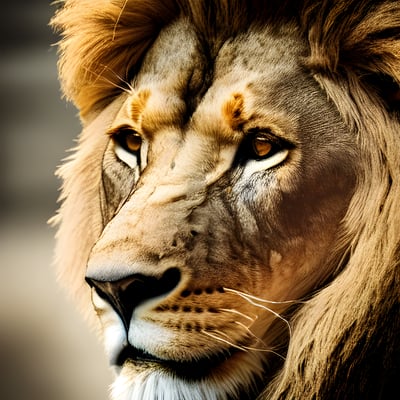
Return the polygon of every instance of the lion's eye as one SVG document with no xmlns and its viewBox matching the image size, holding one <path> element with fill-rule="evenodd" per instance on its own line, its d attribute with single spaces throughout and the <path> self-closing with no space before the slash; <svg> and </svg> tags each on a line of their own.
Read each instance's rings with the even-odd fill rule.
<svg viewBox="0 0 400 400">
<path fill-rule="evenodd" d="M 248 160 L 253 160 L 260 161 L 274 157 L 277 154 L 288 148 L 289 145 L 284 141 L 272 133 L 268 131 L 264 132 L 255 131 L 257 132 L 250 132 L 245 141 L 244 151 Z"/>
<path fill-rule="evenodd" d="M 253 150 L 257 157 L 263 158 L 269 155 L 273 149 L 273 145 L 270 140 L 265 137 L 261 136 L 257 136 L 253 138 L 252 142 Z"/>
<path fill-rule="evenodd" d="M 129 128 L 123 128 L 111 133 L 111 136 L 115 146 L 115 153 L 119 159 L 125 163 L 132 168 L 134 168 L 140 165 L 140 152 L 142 145 L 142 139 L 140 135 L 135 131 Z"/>
<path fill-rule="evenodd" d="M 289 153 L 289 149 L 293 146 L 286 141 L 278 137 L 268 130 L 261 130 L 258 129 L 252 132 L 249 132 L 239 149 L 236 160 L 238 163 L 245 167 L 243 176 L 248 177 L 252 175 L 253 173 L 267 170 L 276 166 L 283 162 L 287 157 Z"/>
<path fill-rule="evenodd" d="M 142 139 L 140 135 L 134 131 L 130 129 L 124 129 L 119 131 L 115 134 L 113 136 L 114 141 L 118 143 L 119 145 L 127 151 L 132 153 L 136 153 L 140 150 L 142 142 Z"/>
<path fill-rule="evenodd" d="M 138 152 L 139 151 L 141 146 L 142 140 L 140 136 L 136 134 L 127 134 L 124 139 L 125 145 L 128 151 L 134 152 Z"/>
</svg>

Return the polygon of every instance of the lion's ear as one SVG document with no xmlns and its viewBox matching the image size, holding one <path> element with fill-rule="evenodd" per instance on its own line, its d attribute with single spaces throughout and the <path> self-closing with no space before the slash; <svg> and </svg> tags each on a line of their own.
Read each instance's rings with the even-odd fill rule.
<svg viewBox="0 0 400 400">
<path fill-rule="evenodd" d="M 396 0 L 350 0 L 345 2 L 341 1 L 317 1 L 305 0 L 302 15 L 303 28 L 307 31 L 310 47 L 310 55 L 307 63 L 315 72 L 332 75 L 341 75 L 351 73 L 367 84 L 380 95 L 389 108 L 399 108 L 400 98 L 400 2 Z"/>
</svg>

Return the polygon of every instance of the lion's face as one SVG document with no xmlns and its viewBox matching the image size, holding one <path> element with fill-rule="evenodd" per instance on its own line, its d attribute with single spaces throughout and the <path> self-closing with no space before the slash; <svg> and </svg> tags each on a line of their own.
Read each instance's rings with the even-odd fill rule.
<svg viewBox="0 0 400 400">
<path fill-rule="evenodd" d="M 121 96 L 119 110 L 99 135 L 109 136 L 102 164 L 102 211 L 105 228 L 90 253 L 86 278 L 92 289 L 93 304 L 103 327 L 105 347 L 118 375 L 113 394 L 116 399 L 154 399 L 159 398 L 214 399 L 254 397 L 268 364 L 279 363 L 285 354 L 280 346 L 291 330 L 281 314 L 295 301 L 317 289 L 335 273 L 338 240 L 342 232 L 341 222 L 354 189 L 357 158 L 355 139 L 345 126 L 333 104 L 302 64 L 306 48 L 290 25 L 278 31 L 252 29 L 223 43 L 214 56 L 208 58 L 190 25 L 179 20 L 164 30 L 147 54 L 130 91 Z"/>
</svg>

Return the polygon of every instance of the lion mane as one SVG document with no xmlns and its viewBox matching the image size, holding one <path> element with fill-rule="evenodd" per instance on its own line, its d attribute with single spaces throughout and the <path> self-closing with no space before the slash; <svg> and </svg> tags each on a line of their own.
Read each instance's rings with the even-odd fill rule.
<svg viewBox="0 0 400 400">
<path fill-rule="evenodd" d="M 56 256 L 60 281 L 67 286 L 86 312 L 91 313 L 91 291 L 85 280 L 87 264 L 92 250 L 118 206 L 108 214 L 104 203 L 112 201 L 104 191 L 104 178 L 101 171 L 110 136 L 95 134 L 109 128 L 123 102 L 121 95 L 129 91 L 139 72 L 146 56 L 161 33 L 178 19 L 185 19 L 197 34 L 207 60 L 214 60 L 222 45 L 253 26 L 255 30 L 271 25 L 272 33 L 282 25 L 294 26 L 298 36 L 306 45 L 306 54 L 301 54 L 303 67 L 325 94 L 326 99 L 334 105 L 346 129 L 353 133 L 359 149 L 354 189 L 341 222 L 341 233 L 331 245 L 336 265 L 301 297 L 300 301 L 282 312 L 292 328 L 279 349 L 285 361 L 266 363 L 263 386 L 255 394 L 261 399 L 388 399 L 396 390 L 400 372 L 400 67 L 400 3 L 396 0 L 303 1 L 185 0 L 66 0 L 53 18 L 52 26 L 61 33 L 59 69 L 63 93 L 79 108 L 83 129 L 74 153 L 57 172 L 63 181 L 60 210 L 53 222 L 58 225 Z"/>
</svg>

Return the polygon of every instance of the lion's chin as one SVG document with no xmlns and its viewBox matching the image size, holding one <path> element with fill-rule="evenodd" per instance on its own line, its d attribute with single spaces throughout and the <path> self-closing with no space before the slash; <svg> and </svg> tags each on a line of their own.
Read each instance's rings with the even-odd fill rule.
<svg viewBox="0 0 400 400">
<path fill-rule="evenodd" d="M 112 400 L 155 400 L 159 399 L 202 400 L 255 399 L 262 372 L 262 361 L 255 355 L 237 353 L 226 359 L 218 359 L 212 360 L 208 363 L 202 360 L 190 363 L 167 362 L 156 359 L 149 359 L 146 354 L 135 353 L 135 361 L 128 357 L 117 372 L 117 377 L 112 386 L 111 395 Z"/>
<path fill-rule="evenodd" d="M 129 345 L 122 350 L 117 359 L 117 366 L 122 367 L 126 364 L 133 365 L 136 369 L 141 366 L 145 369 L 156 366 L 158 370 L 162 370 L 177 378 L 187 381 L 198 380 L 202 380 L 224 363 L 231 359 L 238 350 L 233 348 L 225 350 L 213 355 L 208 355 L 202 358 L 198 357 L 189 361 L 185 360 L 179 360 L 161 359 L 147 352 Z"/>
</svg>

